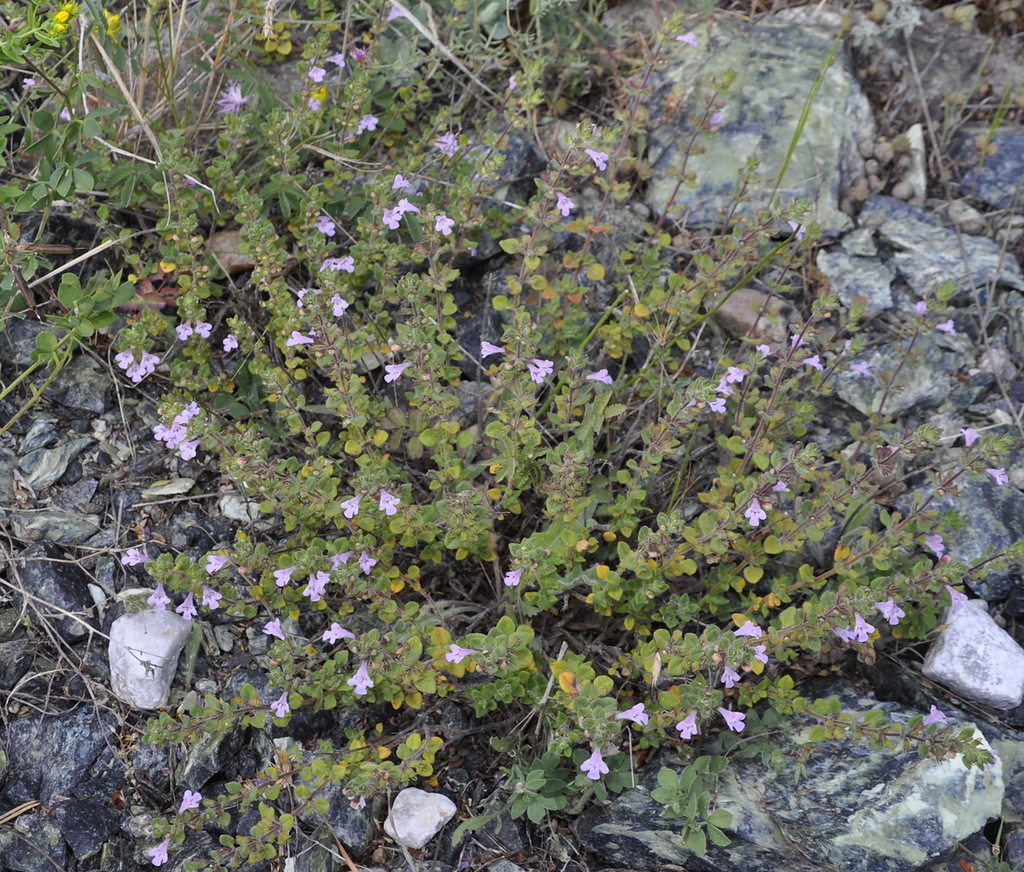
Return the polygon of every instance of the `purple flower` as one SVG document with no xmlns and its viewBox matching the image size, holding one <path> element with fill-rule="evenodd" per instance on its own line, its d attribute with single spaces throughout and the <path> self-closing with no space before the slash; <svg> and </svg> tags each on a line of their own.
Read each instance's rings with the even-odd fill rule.
<svg viewBox="0 0 1024 872">
<path fill-rule="evenodd" d="M 503 580 L 506 587 L 515 587 L 519 585 L 523 569 L 518 569 L 516 570 L 511 570 L 506 573 Z"/>
<path fill-rule="evenodd" d="M 740 680 L 740 675 L 728 666 L 725 666 L 722 677 L 722 681 L 725 686 L 730 689 Z"/>
<path fill-rule="evenodd" d="M 332 570 L 338 570 L 341 565 L 346 565 L 353 552 L 351 551 L 347 551 L 331 556 Z"/>
<path fill-rule="evenodd" d="M 718 125 L 723 121 L 725 117 L 724 109 L 717 111 L 710 117 L 709 121 L 711 125 Z"/>
<path fill-rule="evenodd" d="M 848 629 L 842 628 L 837 626 L 833 628 L 833 632 L 844 642 L 849 643 L 853 641 L 854 637 L 854 633 Z"/>
<path fill-rule="evenodd" d="M 186 620 L 192 620 L 197 614 L 197 610 L 194 601 L 194 594 L 190 592 L 180 606 L 174 610 Z"/>
<path fill-rule="evenodd" d="M 239 114 L 245 105 L 249 102 L 249 98 L 242 95 L 241 86 L 238 82 L 230 82 L 226 88 L 221 92 L 221 96 L 217 103 L 220 107 L 220 111 L 225 114 Z"/>
<path fill-rule="evenodd" d="M 155 610 L 160 611 L 166 610 L 166 606 L 171 602 L 169 597 L 167 596 L 161 582 L 157 587 L 151 596 L 146 601 L 153 606 Z"/>
<path fill-rule="evenodd" d="M 718 712 L 722 715 L 726 722 L 727 727 L 731 730 L 738 733 L 744 729 L 745 725 L 745 714 L 728 710 L 723 708 L 718 708 Z"/>
<path fill-rule="evenodd" d="M 726 410 L 726 403 L 724 397 L 719 397 L 712 401 L 708 405 L 709 409 L 717 414 L 724 414 Z"/>
<path fill-rule="evenodd" d="M 768 357 L 771 353 L 771 348 L 766 344 L 756 345 L 755 349 L 764 357 Z"/>
<path fill-rule="evenodd" d="M 397 19 L 405 17 L 405 13 L 399 8 L 392 4 L 388 12 L 387 21 L 390 22 Z"/>
<path fill-rule="evenodd" d="M 766 512 L 762 508 L 758 499 L 754 496 L 749 507 L 744 512 L 751 526 L 758 527 L 761 521 L 767 518 Z"/>
<path fill-rule="evenodd" d="M 193 330 L 192 325 L 188 322 L 181 322 L 175 329 L 177 336 L 181 341 L 185 341 L 193 335 Z"/>
<path fill-rule="evenodd" d="M 374 683 L 370 677 L 367 668 L 367 664 L 363 662 L 353 677 L 347 680 L 347 684 L 353 687 L 355 695 L 365 695 L 368 689 L 373 687 Z"/>
<path fill-rule="evenodd" d="M 233 333 L 229 333 L 224 337 L 222 345 L 224 352 L 229 352 L 238 348 L 239 344 L 237 337 Z"/>
<path fill-rule="evenodd" d="M 802 225 L 795 221 L 791 220 L 787 222 L 792 231 L 794 232 L 797 240 L 802 241 L 805 236 L 806 228 Z"/>
<path fill-rule="evenodd" d="M 271 705 L 277 718 L 283 718 L 291 711 L 287 696 L 287 691 L 284 691 L 276 702 Z"/>
<path fill-rule="evenodd" d="M 628 709 L 615 715 L 615 719 L 629 720 L 641 726 L 648 724 L 649 720 L 649 716 L 645 711 L 645 704 L 641 702 Z"/>
<path fill-rule="evenodd" d="M 609 154 L 588 148 L 584 151 L 593 161 L 599 171 L 604 171 L 607 167 L 607 162 L 609 158 Z"/>
<path fill-rule="evenodd" d="M 395 178 L 394 178 L 391 190 L 406 190 L 412 187 L 411 183 L 400 174 L 396 174 Z"/>
<path fill-rule="evenodd" d="M 938 534 L 931 534 L 925 537 L 925 547 L 932 551 L 937 557 L 942 557 L 946 549 L 942 537 Z"/>
<path fill-rule="evenodd" d="M 766 645 L 754 645 L 754 658 L 752 659 L 758 660 L 767 665 L 769 659 L 766 653 Z"/>
<path fill-rule="evenodd" d="M 345 59 L 343 53 L 338 52 L 327 57 L 326 60 L 330 62 L 334 63 L 340 68 L 345 67 Z"/>
<path fill-rule="evenodd" d="M 389 229 L 396 230 L 400 225 L 402 214 L 397 208 L 383 208 L 382 218 L 383 222 Z"/>
<path fill-rule="evenodd" d="M 319 571 L 309 576 L 306 587 L 303 592 L 303 596 L 308 597 L 312 603 L 319 602 L 323 597 L 330 578 L 329 574 L 321 571 Z"/>
<path fill-rule="evenodd" d="M 783 492 L 788 492 L 789 490 L 788 484 L 784 480 L 779 480 L 772 488 L 772 492 L 776 493 Z"/>
<path fill-rule="evenodd" d="M 444 215 L 438 215 L 435 220 L 435 230 L 439 232 L 444 236 L 448 236 L 451 235 L 454 224 L 454 220 Z"/>
<path fill-rule="evenodd" d="M 262 633 L 273 636 L 283 641 L 285 637 L 281 627 L 279 618 L 276 618 L 268 623 L 264 626 Z"/>
<path fill-rule="evenodd" d="M 1007 484 L 1009 480 L 1004 468 L 986 468 L 986 472 L 992 476 L 997 485 L 1003 485 Z"/>
<path fill-rule="evenodd" d="M 360 119 L 357 130 L 357 134 L 366 131 L 375 131 L 380 120 L 375 116 L 371 114 L 365 114 Z"/>
<path fill-rule="evenodd" d="M 203 588 L 202 604 L 212 610 L 216 610 L 219 606 L 223 596 L 218 592 L 209 587 L 204 585 Z"/>
<path fill-rule="evenodd" d="M 695 48 L 698 48 L 698 39 L 695 33 L 691 32 L 675 37 L 676 41 L 684 42 Z"/>
<path fill-rule="evenodd" d="M 448 157 L 453 157 L 458 149 L 458 142 L 453 133 L 449 131 L 435 141 L 434 146 Z"/>
<path fill-rule="evenodd" d="M 359 511 L 361 499 L 361 495 L 357 495 L 341 503 L 341 507 L 343 510 L 344 517 L 347 519 L 352 519 L 356 517 Z"/>
<path fill-rule="evenodd" d="M 682 740 L 688 740 L 699 733 L 699 726 L 696 721 L 696 711 L 692 711 L 686 718 L 676 724 L 676 729 L 679 733 Z"/>
<path fill-rule="evenodd" d="M 861 643 L 866 643 L 873 632 L 875 632 L 875 628 L 864 620 L 858 612 L 855 617 L 855 624 L 852 632 L 857 641 Z"/>
<path fill-rule="evenodd" d="M 277 587 L 282 588 L 288 585 L 291 580 L 291 577 L 296 568 L 294 565 L 279 570 L 275 570 L 273 574 L 275 579 L 275 583 Z"/>
<path fill-rule="evenodd" d="M 865 377 L 871 377 L 871 372 L 870 367 L 868 363 L 864 361 L 857 361 L 850 364 L 850 369 L 859 375 Z"/>
<path fill-rule="evenodd" d="M 380 492 L 379 503 L 379 510 L 384 512 L 388 516 L 392 516 L 397 513 L 397 508 L 401 501 L 399 498 L 382 489 Z"/>
<path fill-rule="evenodd" d="M 316 221 L 316 229 L 327 236 L 332 238 L 336 233 L 336 224 L 330 216 L 326 215 L 320 215 Z"/>
<path fill-rule="evenodd" d="M 576 204 L 568 196 L 561 192 L 557 192 L 557 200 L 556 207 L 563 217 L 568 217 L 571 211 L 576 208 Z"/>
<path fill-rule="evenodd" d="M 205 567 L 207 574 L 211 575 L 223 569 L 230 561 L 229 557 L 222 555 L 209 555 Z"/>
<path fill-rule="evenodd" d="M 601 369 L 587 376 L 586 379 L 589 380 L 598 381 L 608 385 L 613 384 L 613 380 L 606 369 Z"/>
<path fill-rule="evenodd" d="M 299 345 L 310 344 L 314 341 L 313 337 L 302 334 L 298 331 L 292 331 L 291 336 L 286 341 L 286 347 L 293 347 Z"/>
<path fill-rule="evenodd" d="M 397 380 L 402 374 L 412 363 L 409 362 L 398 364 L 390 364 L 385 366 L 386 375 L 383 380 L 387 383 L 391 383 Z"/>
<path fill-rule="evenodd" d="M 874 603 L 875 606 L 892 626 L 899 623 L 900 619 L 905 616 L 905 612 L 896 603 L 892 597 L 886 601 Z"/>
<path fill-rule="evenodd" d="M 738 630 L 734 631 L 734 635 L 742 637 L 758 638 L 762 636 L 762 629 L 756 624 L 750 620 L 747 620 Z"/>
<path fill-rule="evenodd" d="M 531 379 L 537 384 L 543 384 L 545 377 L 553 373 L 553 362 L 548 360 L 538 359 L 532 359 L 527 365 Z"/>
<path fill-rule="evenodd" d="M 602 774 L 607 774 L 609 771 L 608 765 L 604 762 L 599 748 L 594 748 L 593 753 L 580 767 L 590 780 L 598 781 Z"/>
<path fill-rule="evenodd" d="M 923 720 L 921 724 L 927 726 L 933 724 L 940 723 L 944 724 L 947 723 L 947 717 L 944 712 L 934 705 L 931 704 L 929 713 Z"/>
<path fill-rule="evenodd" d="M 348 639 L 355 638 L 354 634 L 346 629 L 336 622 L 333 622 L 328 630 L 323 633 L 322 639 L 329 643 L 334 643 L 342 639 Z"/>
<path fill-rule="evenodd" d="M 348 302 L 338 294 L 336 294 L 331 297 L 330 301 L 333 307 L 333 313 L 335 317 L 342 317 L 349 306 Z"/>
<path fill-rule="evenodd" d="M 508 88 L 509 92 L 514 91 L 517 86 L 516 76 L 513 74 L 509 76 L 508 83 Z"/>
<path fill-rule="evenodd" d="M 196 450 L 200 440 L 191 440 L 180 443 L 179 448 L 179 454 L 182 459 L 187 460 L 193 459 L 196 455 Z"/>
<path fill-rule="evenodd" d="M 966 606 L 968 599 L 966 595 L 956 590 L 947 584 L 946 589 L 949 593 L 951 597 L 951 605 L 955 610 L 959 610 Z"/>
<path fill-rule="evenodd" d="M 37 86 L 37 81 L 32 77 L 24 77 L 23 80 L 23 87 L 27 89 Z"/>
<path fill-rule="evenodd" d="M 366 805 L 366 799 L 364 795 L 360 795 L 359 797 L 350 801 L 350 807 L 356 810 L 364 809 Z"/>
<path fill-rule="evenodd" d="M 345 257 L 329 258 L 325 259 L 319 271 L 320 272 L 329 270 L 336 271 L 342 271 L 350 273 L 354 273 L 355 269 L 354 258 L 350 256 L 343 256 Z"/>
<path fill-rule="evenodd" d="M 481 341 L 481 358 L 485 358 L 493 354 L 504 353 L 505 349 L 486 341 Z"/>
<path fill-rule="evenodd" d="M 120 561 L 122 565 L 133 566 L 150 562 L 153 560 L 138 548 L 129 548 L 122 557 Z"/>
<path fill-rule="evenodd" d="M 742 383 L 747 374 L 747 370 L 740 367 L 728 366 L 725 378 L 726 383 Z"/>
<path fill-rule="evenodd" d="M 322 82 L 326 74 L 326 69 L 319 67 L 311 67 L 307 74 L 308 78 L 312 81 L 316 83 Z"/>
<path fill-rule="evenodd" d="M 360 567 L 364 572 L 364 574 L 369 575 L 372 569 L 377 563 L 378 561 L 370 556 L 366 550 L 363 550 L 358 560 Z"/>
<path fill-rule="evenodd" d="M 915 304 L 915 310 L 916 314 L 920 315 L 924 315 L 928 310 L 928 305 L 926 301 L 920 300 Z"/>
<path fill-rule="evenodd" d="M 202 799 L 202 794 L 197 791 L 185 790 L 178 812 L 180 814 L 188 810 L 198 808 Z"/>
<path fill-rule="evenodd" d="M 803 359 L 803 364 L 813 367 L 819 371 L 823 371 L 824 369 L 819 355 L 814 355 Z"/>
<path fill-rule="evenodd" d="M 964 439 L 966 447 L 970 447 L 979 437 L 979 433 L 974 429 L 969 427 L 959 430 Z"/>
<path fill-rule="evenodd" d="M 455 643 L 451 644 L 449 652 L 445 654 L 445 659 L 449 662 L 458 664 L 466 657 L 477 653 L 476 649 L 463 648 Z"/>
<path fill-rule="evenodd" d="M 158 845 L 147 852 L 152 859 L 152 865 L 159 866 L 167 862 L 168 858 L 168 850 L 170 839 L 167 838 Z"/>
<path fill-rule="evenodd" d="M 952 318 L 945 322 L 936 325 L 936 329 L 952 336 L 958 335 Z"/>
</svg>

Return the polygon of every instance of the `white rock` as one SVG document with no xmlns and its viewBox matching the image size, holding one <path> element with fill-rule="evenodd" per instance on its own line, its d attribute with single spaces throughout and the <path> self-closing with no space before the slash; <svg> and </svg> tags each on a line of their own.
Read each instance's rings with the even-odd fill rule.
<svg viewBox="0 0 1024 872">
<path fill-rule="evenodd" d="M 943 618 L 947 628 L 942 630 L 927 654 L 922 671 L 929 678 L 944 684 L 963 696 L 1002 710 L 1016 708 L 1024 699 L 1024 651 L 1009 634 L 999 627 L 991 617 L 983 600 L 971 600 L 959 610 L 952 606 Z"/>
<path fill-rule="evenodd" d="M 384 829 L 398 844 L 408 848 L 421 849 L 434 837 L 455 814 L 456 806 L 451 800 L 440 794 L 434 794 L 415 788 L 406 788 L 399 792 L 394 801 L 389 814 L 384 824 Z"/>
<path fill-rule="evenodd" d="M 110 633 L 109 658 L 112 689 L 120 699 L 136 708 L 149 709 L 161 708 L 167 704 L 178 657 L 191 630 L 192 623 L 172 612 L 150 609 L 140 612 L 124 615 L 113 622 Z"/>
</svg>

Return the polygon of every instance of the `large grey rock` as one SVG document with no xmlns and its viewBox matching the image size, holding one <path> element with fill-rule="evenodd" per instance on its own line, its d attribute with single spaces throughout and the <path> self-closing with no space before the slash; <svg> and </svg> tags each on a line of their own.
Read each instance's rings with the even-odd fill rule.
<svg viewBox="0 0 1024 872">
<path fill-rule="evenodd" d="M 15 603 L 20 608 L 24 606 L 39 620 L 53 626 L 63 638 L 70 640 L 80 639 L 87 635 L 94 624 L 94 603 L 88 588 L 88 578 L 79 566 L 64 555 L 63 551 L 52 541 L 42 541 L 25 549 L 20 556 L 20 584 L 15 595 Z"/>
<path fill-rule="evenodd" d="M 435 836 L 454 815 L 457 809 L 454 803 L 448 798 L 440 794 L 426 792 L 417 788 L 404 788 L 396 797 L 384 825 L 385 832 L 400 845 L 408 848 L 421 849 Z"/>
<path fill-rule="evenodd" d="M 924 675 L 947 686 L 962 696 L 1002 710 L 1015 708 L 1024 700 L 1024 651 L 1006 631 L 999 627 L 988 613 L 984 600 L 970 600 L 965 606 L 948 608 L 942 621 L 945 625 L 931 645 L 922 668 Z"/>
<path fill-rule="evenodd" d="M 972 125 L 960 128 L 951 141 L 951 155 L 963 165 L 969 167 L 963 176 L 962 191 L 975 196 L 996 209 L 1021 211 L 1024 207 L 1020 182 L 1024 174 L 1024 127 L 1007 125 L 998 128 L 993 132 L 989 126 Z M 979 149 L 979 144 L 988 145 L 984 157 Z"/>
<path fill-rule="evenodd" d="M 192 623 L 169 611 L 149 610 L 123 615 L 111 624 L 109 650 L 112 690 L 120 699 L 136 708 L 149 709 L 161 708 L 167 704 L 178 657 L 191 630 Z"/>
<path fill-rule="evenodd" d="M 916 751 L 884 751 L 854 739 L 806 744 L 809 721 L 778 737 L 780 769 L 760 760 L 735 758 L 717 786 L 717 806 L 733 813 L 732 844 L 722 849 L 712 845 L 701 859 L 681 846 L 680 823 L 661 816 L 662 807 L 649 796 L 657 781 L 656 771 L 645 773 L 640 787 L 626 792 L 609 805 L 591 807 L 577 822 L 576 830 L 584 844 L 611 865 L 659 872 L 674 865 L 695 872 L 772 872 L 813 869 L 819 872 L 911 872 L 983 827 L 990 818 L 999 818 L 1005 790 L 1001 762 L 985 770 L 969 769 L 957 759 L 940 761 L 919 758 Z M 845 712 L 862 717 L 869 710 L 882 708 L 892 721 L 904 723 L 919 712 L 894 704 L 861 697 L 852 688 L 844 685 L 838 693 Z M 680 768 L 691 761 L 675 754 L 662 758 L 660 764 Z M 715 743 L 701 753 L 717 753 Z"/>
<path fill-rule="evenodd" d="M 874 136 L 873 116 L 868 102 L 852 73 L 845 48 L 829 67 L 788 166 L 786 161 L 810 87 L 835 43 L 831 35 L 787 20 L 765 19 L 746 29 L 719 19 L 697 30 L 698 47 L 670 41 L 665 65 L 654 74 L 655 92 L 646 104 L 650 114 L 648 157 L 652 170 L 647 204 L 660 215 L 667 212 L 693 226 L 718 225 L 728 213 L 747 215 L 767 205 L 773 193 L 784 203 L 797 198 L 809 201 L 811 209 L 804 222 L 818 222 L 826 235 L 835 235 L 851 227 L 850 218 L 840 210 L 840 201 L 852 180 L 863 176 L 863 160 L 855 147 L 858 140 Z M 737 76 L 730 91 L 721 98 L 723 116 L 711 135 L 697 134 L 690 117 L 703 115 L 713 78 L 723 81 L 732 72 Z M 760 160 L 759 179 L 745 188 L 750 199 L 735 203 L 738 177 L 752 156 Z M 680 182 L 682 172 L 695 175 L 696 188 Z M 785 165 L 785 176 L 775 192 L 775 179 Z M 706 151 L 687 154 L 691 141 Z"/>
</svg>

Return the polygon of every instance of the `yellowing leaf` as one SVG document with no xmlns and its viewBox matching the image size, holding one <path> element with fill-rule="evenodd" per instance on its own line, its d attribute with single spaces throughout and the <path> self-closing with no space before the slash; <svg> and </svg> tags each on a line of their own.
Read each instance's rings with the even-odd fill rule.
<svg viewBox="0 0 1024 872">
<path fill-rule="evenodd" d="M 602 580 L 607 577 L 610 570 L 609 566 L 603 564 L 599 564 L 596 568 L 596 574 L 598 579 Z"/>
<path fill-rule="evenodd" d="M 836 562 L 840 562 L 846 559 L 851 553 L 851 548 L 846 544 L 840 544 L 835 548 L 834 555 L 834 559 Z"/>
<path fill-rule="evenodd" d="M 558 683 L 560 688 L 569 695 L 575 697 L 579 696 L 579 691 L 576 686 L 574 673 L 569 672 L 561 672 L 558 677 Z"/>
<path fill-rule="evenodd" d="M 165 261 L 161 261 L 159 264 L 161 271 L 166 274 L 173 272 L 177 269 L 177 264 L 173 262 Z"/>
<path fill-rule="evenodd" d="M 588 267 L 586 274 L 587 278 L 594 281 L 599 281 L 605 278 L 605 270 L 602 264 L 598 263 L 594 263 Z"/>
</svg>

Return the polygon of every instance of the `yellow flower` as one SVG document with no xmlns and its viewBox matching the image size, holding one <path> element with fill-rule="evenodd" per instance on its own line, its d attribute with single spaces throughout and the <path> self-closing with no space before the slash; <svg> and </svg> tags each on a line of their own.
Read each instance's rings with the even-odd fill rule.
<svg viewBox="0 0 1024 872">
<path fill-rule="evenodd" d="M 54 21 L 58 23 L 64 23 L 68 21 L 71 17 L 69 12 L 64 9 L 56 13 L 54 17 Z"/>
<path fill-rule="evenodd" d="M 107 25 L 106 29 L 107 35 L 114 36 L 120 31 L 120 15 L 104 10 L 103 14 L 106 20 Z"/>
</svg>

